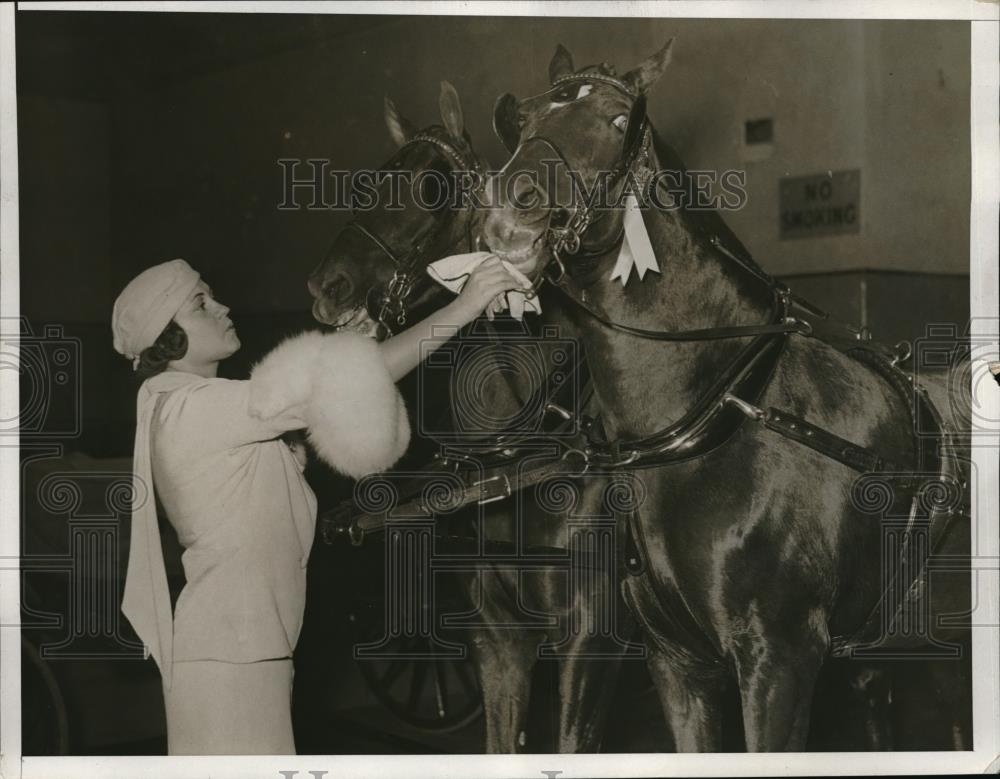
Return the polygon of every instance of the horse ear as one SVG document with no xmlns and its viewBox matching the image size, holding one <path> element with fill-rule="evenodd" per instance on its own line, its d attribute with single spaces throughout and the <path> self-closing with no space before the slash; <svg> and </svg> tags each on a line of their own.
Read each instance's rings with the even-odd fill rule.
<svg viewBox="0 0 1000 779">
<path fill-rule="evenodd" d="M 390 98 L 384 97 L 384 115 L 386 124 L 390 135 L 397 147 L 401 147 L 409 141 L 415 133 L 415 129 L 411 123 L 400 115 L 393 102 Z"/>
<path fill-rule="evenodd" d="M 454 140 L 459 141 L 463 139 L 464 127 L 463 117 L 460 99 L 454 87 L 447 81 L 442 81 L 439 100 L 439 106 L 442 120 L 445 127 Z"/>
<path fill-rule="evenodd" d="M 572 74 L 574 70 L 572 57 L 568 51 L 562 44 L 558 44 L 554 55 L 549 66 L 549 73 L 550 83 L 552 83 L 559 77 L 565 75 Z"/>
<path fill-rule="evenodd" d="M 674 39 L 670 38 L 662 49 L 648 58 L 634 69 L 625 74 L 622 80 L 638 93 L 644 93 L 661 77 L 670 61 L 671 57 L 671 51 Z"/>
</svg>

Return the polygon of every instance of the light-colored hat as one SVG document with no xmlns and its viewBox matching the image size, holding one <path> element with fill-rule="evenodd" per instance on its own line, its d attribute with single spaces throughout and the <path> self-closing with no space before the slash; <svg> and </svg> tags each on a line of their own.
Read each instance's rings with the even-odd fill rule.
<svg viewBox="0 0 1000 779">
<path fill-rule="evenodd" d="M 137 368 L 141 352 L 152 345 L 187 299 L 200 279 L 200 275 L 184 259 L 175 259 L 149 268 L 141 273 L 126 286 L 113 304 L 112 327 L 115 351 L 132 360 L 133 369 Z"/>
</svg>

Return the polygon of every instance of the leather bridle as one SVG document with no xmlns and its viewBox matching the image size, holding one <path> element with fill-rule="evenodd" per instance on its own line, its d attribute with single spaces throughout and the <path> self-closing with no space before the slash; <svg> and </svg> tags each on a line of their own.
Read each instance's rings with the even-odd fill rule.
<svg viewBox="0 0 1000 779">
<path fill-rule="evenodd" d="M 412 244 L 410 249 L 404 252 L 395 249 L 376 233 L 367 227 L 357 218 L 352 219 L 344 228 L 356 231 L 377 247 L 392 263 L 395 269 L 391 278 L 383 285 L 373 285 L 365 295 L 365 305 L 369 314 L 378 324 L 378 336 L 380 340 L 406 325 L 409 299 L 427 276 L 420 272 L 426 264 L 428 253 L 439 244 L 441 237 L 450 225 L 449 208 L 433 220 L 430 225 Z M 468 173 L 474 177 L 475 186 L 471 193 L 481 192 L 485 186 L 485 178 L 481 164 L 474 156 L 464 154 L 454 146 L 427 132 L 421 132 L 414 135 L 400 150 L 417 143 L 429 143 L 438 149 L 449 162 L 453 172 Z M 464 208 L 468 215 L 466 229 L 468 246 L 472 246 L 472 220 L 473 204 L 470 199 Z"/>
<path fill-rule="evenodd" d="M 623 225 L 616 233 L 613 240 L 598 248 L 583 247 L 585 233 L 600 220 L 595 214 L 597 206 L 608 201 L 608 194 L 632 171 L 637 181 L 645 177 L 634 174 L 633 167 L 641 160 L 648 165 L 652 135 L 647 119 L 645 98 L 620 79 L 600 73 L 568 74 L 556 79 L 547 94 L 569 83 L 599 82 L 610 85 L 633 100 L 625 130 L 621 157 L 609 175 L 600 175 L 587 199 L 574 187 L 574 208 L 564 226 L 547 226 L 545 237 L 551 256 L 535 280 L 535 289 L 547 280 L 577 306 L 606 327 L 645 339 L 677 342 L 731 339 L 773 334 L 790 334 L 811 335 L 812 329 L 808 322 L 790 315 L 791 294 L 788 289 L 725 247 L 716 235 L 710 240 L 714 248 L 765 285 L 774 303 L 771 321 L 760 325 L 716 327 L 677 331 L 650 330 L 615 322 L 586 302 L 586 295 L 573 289 L 563 257 L 572 257 L 576 260 L 606 254 L 621 243 L 624 236 Z M 522 141 L 512 129 L 503 127 L 504 96 L 497 103 L 494 116 L 494 126 L 503 141 L 518 140 L 515 154 L 530 143 L 543 143 L 557 156 L 567 170 L 573 170 L 566 155 L 554 141 L 542 135 L 536 135 Z"/>
<path fill-rule="evenodd" d="M 598 81 L 610 84 L 633 100 L 624 133 L 622 154 L 614 169 L 599 177 L 587 198 L 576 186 L 572 186 L 573 207 L 564 224 L 553 225 L 551 220 L 546 229 L 546 241 L 552 253 L 551 263 L 559 268 L 559 276 L 547 279 L 555 283 L 567 274 L 561 259 L 561 255 L 570 255 L 577 258 L 601 256 L 622 242 L 624 230 L 622 225 L 604 246 L 583 247 L 583 235 L 604 216 L 596 214 L 597 206 L 608 202 L 608 195 L 625 177 L 639 159 L 648 160 L 650 138 L 647 129 L 645 95 L 638 95 L 623 82 L 613 77 L 599 74 L 561 76 L 544 95 L 568 83 Z M 558 144 L 543 135 L 535 135 L 521 142 L 518 134 L 515 154 L 531 143 L 542 143 L 552 151 L 569 173 L 574 170 Z M 503 131 L 499 128 L 502 97 L 495 108 L 494 125 L 504 142 L 514 137 L 510 130 Z M 546 280 L 543 272 L 535 282 L 535 290 Z"/>
</svg>

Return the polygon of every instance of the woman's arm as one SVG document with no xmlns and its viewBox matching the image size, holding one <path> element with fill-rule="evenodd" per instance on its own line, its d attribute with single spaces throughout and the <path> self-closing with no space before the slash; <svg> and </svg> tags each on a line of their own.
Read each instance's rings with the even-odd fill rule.
<svg viewBox="0 0 1000 779">
<path fill-rule="evenodd" d="M 421 360 L 448 340 L 462 327 L 477 318 L 492 300 L 506 291 L 521 288 L 519 284 L 506 270 L 498 258 L 490 257 L 476 268 L 456 299 L 415 325 L 380 344 L 381 354 L 394 381 L 398 381 L 416 367 Z"/>
</svg>

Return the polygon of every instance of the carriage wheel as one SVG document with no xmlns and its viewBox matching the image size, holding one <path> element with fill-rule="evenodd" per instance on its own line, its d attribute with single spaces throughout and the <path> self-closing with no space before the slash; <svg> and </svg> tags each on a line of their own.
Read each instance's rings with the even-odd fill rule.
<svg viewBox="0 0 1000 779">
<path fill-rule="evenodd" d="M 69 753 L 69 730 L 66 706 L 57 682 L 47 663 L 42 659 L 38 648 L 21 636 L 21 741 L 22 755 L 64 755 Z"/>
<path fill-rule="evenodd" d="M 363 657 L 356 660 L 366 682 L 376 698 L 400 720 L 419 730 L 440 733 L 455 731 L 472 723 L 482 715 L 482 696 L 474 666 L 467 651 L 465 658 L 445 656 L 439 653 L 431 657 L 411 658 L 389 658 Z M 386 654 L 432 654 L 436 650 L 428 638 L 420 636 L 400 636 L 392 639 L 383 648 Z M 362 643 L 380 639 L 381 619 L 367 619 L 372 615 L 366 610 L 349 616 Z"/>
</svg>

